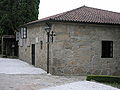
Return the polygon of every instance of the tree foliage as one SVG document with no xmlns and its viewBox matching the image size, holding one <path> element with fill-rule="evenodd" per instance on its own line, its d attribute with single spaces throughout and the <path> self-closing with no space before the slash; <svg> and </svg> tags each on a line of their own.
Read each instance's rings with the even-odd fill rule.
<svg viewBox="0 0 120 90">
<path fill-rule="evenodd" d="M 36 20 L 38 19 L 39 10 L 38 12 L 39 6 L 39 0 L 0 0 L 0 34 L 14 34 L 14 33 L 17 29 L 18 26 L 31 21 Z"/>
</svg>

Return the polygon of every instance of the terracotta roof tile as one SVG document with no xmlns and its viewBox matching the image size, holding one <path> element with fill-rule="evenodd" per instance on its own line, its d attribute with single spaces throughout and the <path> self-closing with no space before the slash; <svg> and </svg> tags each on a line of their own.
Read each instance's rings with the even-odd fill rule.
<svg viewBox="0 0 120 90">
<path fill-rule="evenodd" d="M 73 10 L 62 13 L 48 17 L 35 21 L 27 23 L 27 24 L 31 24 L 36 23 L 47 20 L 63 21 L 68 21 L 79 22 L 94 23 L 114 24 L 120 24 L 120 13 L 110 11 L 99 9 L 89 7 L 85 6 L 82 6 L 82 7 L 75 9 L 73 9 Z"/>
</svg>

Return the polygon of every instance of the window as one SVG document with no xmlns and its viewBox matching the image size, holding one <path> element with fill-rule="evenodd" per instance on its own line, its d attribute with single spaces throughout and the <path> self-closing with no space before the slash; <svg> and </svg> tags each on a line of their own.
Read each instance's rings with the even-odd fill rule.
<svg viewBox="0 0 120 90">
<path fill-rule="evenodd" d="M 102 56 L 100 57 L 105 58 L 112 58 L 113 56 L 113 41 L 102 41 Z"/>
<path fill-rule="evenodd" d="M 22 39 L 26 39 L 27 37 L 27 28 L 25 27 L 26 28 L 21 28 L 21 37 Z"/>
</svg>

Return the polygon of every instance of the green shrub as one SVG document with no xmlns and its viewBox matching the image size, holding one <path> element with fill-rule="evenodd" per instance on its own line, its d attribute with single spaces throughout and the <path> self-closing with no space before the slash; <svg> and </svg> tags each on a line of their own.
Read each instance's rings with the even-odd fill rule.
<svg viewBox="0 0 120 90">
<path fill-rule="evenodd" d="M 87 79 L 85 80 L 91 81 L 92 80 L 103 83 L 116 83 L 120 84 L 120 76 L 110 76 L 96 75 L 90 75 L 92 76 L 87 76 Z"/>
</svg>

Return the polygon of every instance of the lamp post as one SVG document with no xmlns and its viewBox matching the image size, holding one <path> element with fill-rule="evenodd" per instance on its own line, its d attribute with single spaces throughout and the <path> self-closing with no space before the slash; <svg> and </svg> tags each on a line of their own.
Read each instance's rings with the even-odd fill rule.
<svg viewBox="0 0 120 90">
<path fill-rule="evenodd" d="M 45 31 L 47 32 L 47 73 L 49 73 L 49 46 L 50 42 L 49 37 L 50 39 L 50 33 L 51 27 L 45 27 Z"/>
</svg>

